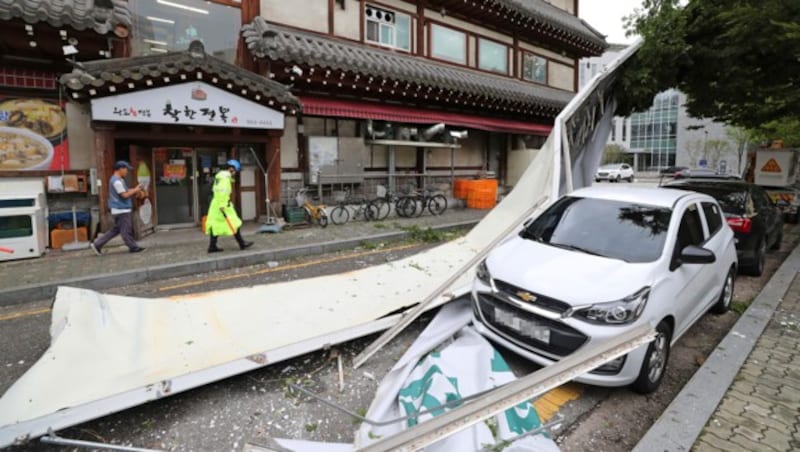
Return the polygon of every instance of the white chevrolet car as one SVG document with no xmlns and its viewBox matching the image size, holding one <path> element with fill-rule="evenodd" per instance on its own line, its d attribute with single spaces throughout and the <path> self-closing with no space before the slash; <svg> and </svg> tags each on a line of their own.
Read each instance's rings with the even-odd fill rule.
<svg viewBox="0 0 800 452">
<path fill-rule="evenodd" d="M 618 163 L 614 164 L 607 164 L 600 167 L 595 174 L 595 181 L 599 182 L 602 180 L 607 180 L 610 182 L 619 182 L 623 180 L 629 182 L 633 182 L 634 178 L 634 170 L 630 165 L 622 163 L 623 164 Z"/>
<path fill-rule="evenodd" d="M 643 323 L 655 325 L 658 335 L 653 342 L 579 377 L 577 381 L 602 386 L 630 386 L 639 393 L 653 392 L 662 380 L 672 346 L 708 309 L 720 314 L 727 311 L 731 303 L 737 260 L 733 234 L 715 200 L 709 196 L 686 191 L 622 186 L 596 186 L 575 191 L 557 201 L 542 214 L 523 228 L 519 235 L 506 240 L 479 265 L 472 295 L 476 328 L 486 337 L 545 367 L 581 349 L 587 348 Z"/>
</svg>

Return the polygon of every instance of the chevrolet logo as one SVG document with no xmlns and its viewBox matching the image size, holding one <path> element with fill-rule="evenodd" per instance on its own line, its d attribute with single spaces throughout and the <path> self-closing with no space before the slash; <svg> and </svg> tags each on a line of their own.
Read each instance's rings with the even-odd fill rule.
<svg viewBox="0 0 800 452">
<path fill-rule="evenodd" d="M 522 291 L 518 291 L 515 295 L 523 301 L 531 303 L 536 301 L 537 297 L 534 295 L 528 292 Z"/>
</svg>

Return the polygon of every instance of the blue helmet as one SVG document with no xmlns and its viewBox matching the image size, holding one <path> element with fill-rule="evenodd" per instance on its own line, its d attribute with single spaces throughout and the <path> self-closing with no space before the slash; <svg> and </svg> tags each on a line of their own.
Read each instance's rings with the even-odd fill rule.
<svg viewBox="0 0 800 452">
<path fill-rule="evenodd" d="M 241 170 L 241 166 L 238 160 L 232 159 L 230 160 L 228 160 L 227 163 L 226 163 L 228 167 L 232 167 L 238 172 L 242 171 Z"/>
</svg>

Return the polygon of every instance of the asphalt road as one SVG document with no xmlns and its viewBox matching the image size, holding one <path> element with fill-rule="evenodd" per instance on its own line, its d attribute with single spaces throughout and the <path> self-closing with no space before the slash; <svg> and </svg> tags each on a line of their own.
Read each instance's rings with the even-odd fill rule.
<svg viewBox="0 0 800 452">
<path fill-rule="evenodd" d="M 350 418 L 308 399 L 296 397 L 286 389 L 289 382 L 305 382 L 315 391 L 325 394 L 353 411 L 365 411 L 371 401 L 380 379 L 393 365 L 431 318 L 429 314 L 422 317 L 356 372 L 352 368 L 352 359 L 378 336 L 367 337 L 327 350 L 313 353 L 102 418 L 58 433 L 67 438 L 169 450 L 240 450 L 245 442 L 262 442 L 268 437 L 276 437 L 341 442 L 350 442 L 357 427 Z M 108 292 L 141 297 L 160 297 L 196 293 L 339 273 L 399 259 L 436 245 L 411 243 L 390 245 L 386 248 L 360 249 L 323 256 L 275 263 L 117 288 Z M 4 391 L 32 365 L 49 345 L 49 300 L 0 309 L 0 336 L 4 351 L 0 360 L 0 393 Z M 342 355 L 345 371 L 345 390 L 339 393 L 336 354 Z M 36 442 L 10 449 L 17 451 L 59 450 Z M 529 366 L 522 361 L 519 365 L 521 373 L 530 371 Z"/>
</svg>

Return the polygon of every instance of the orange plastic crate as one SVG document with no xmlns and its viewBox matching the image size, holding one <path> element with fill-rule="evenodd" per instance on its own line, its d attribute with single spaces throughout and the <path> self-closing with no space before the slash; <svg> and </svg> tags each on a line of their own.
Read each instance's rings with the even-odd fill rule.
<svg viewBox="0 0 800 452">
<path fill-rule="evenodd" d="M 50 233 L 50 243 L 52 249 L 61 249 L 66 244 L 74 242 L 75 238 L 74 229 L 67 229 L 55 228 Z M 78 242 L 86 242 L 88 236 L 86 227 L 77 227 L 77 238 Z"/>
</svg>

